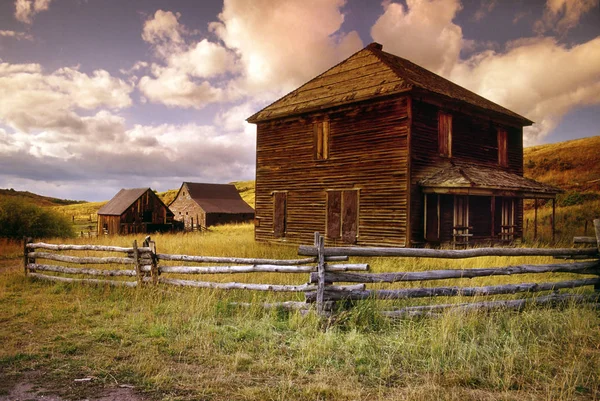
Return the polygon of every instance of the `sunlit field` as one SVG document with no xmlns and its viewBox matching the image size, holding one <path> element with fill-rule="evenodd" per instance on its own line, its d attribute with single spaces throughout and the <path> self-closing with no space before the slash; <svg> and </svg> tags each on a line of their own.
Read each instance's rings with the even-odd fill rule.
<svg viewBox="0 0 600 401">
<path fill-rule="evenodd" d="M 520 312 L 505 310 L 490 312 L 444 312 L 440 317 L 391 320 L 381 317 L 379 311 L 403 306 L 430 303 L 480 301 L 485 298 L 442 298 L 407 301 L 364 301 L 337 313 L 335 321 L 322 322 L 313 311 L 307 314 L 277 310 L 265 310 L 257 305 L 262 302 L 305 299 L 303 294 L 281 294 L 168 287 L 163 285 L 133 288 L 48 283 L 25 277 L 22 265 L 22 243 L 0 242 L 0 378 L 0 393 L 29 372 L 43 372 L 45 386 L 70 398 L 89 397 L 98 386 L 132 385 L 148 399 L 185 400 L 349 400 L 372 399 L 401 400 L 587 400 L 600 398 L 600 315 L 591 305 L 564 304 L 561 308 L 529 307 Z M 159 253 L 270 258 L 297 258 L 297 247 L 254 243 L 252 225 L 220 226 L 207 233 L 153 235 Z M 554 263 L 553 258 L 509 258 L 489 257 L 464 260 L 353 258 L 350 262 L 369 262 L 373 271 L 419 271 L 443 268 L 501 266 L 527 263 Z M 381 288 L 456 285 L 478 285 L 542 281 L 557 281 L 575 277 L 565 274 L 543 274 L 439 281 L 432 283 L 399 283 Z M 185 277 L 191 279 L 264 283 L 301 284 L 308 280 L 308 274 L 254 273 L 250 274 Z M 145 236 L 133 236 L 44 240 L 53 243 L 88 243 L 129 246 L 135 238 L 140 244 Z M 88 386 L 73 386 L 74 378 L 95 377 Z M 238 301 L 250 302 L 258 306 L 244 308 L 231 304 Z M 485 300 L 515 298 L 511 296 L 486 297 Z M 586 286 L 576 292 L 589 293 L 594 289 Z"/>
</svg>

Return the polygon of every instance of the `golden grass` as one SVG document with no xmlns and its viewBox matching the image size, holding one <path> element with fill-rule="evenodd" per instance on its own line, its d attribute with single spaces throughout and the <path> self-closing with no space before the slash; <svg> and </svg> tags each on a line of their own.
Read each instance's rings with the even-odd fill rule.
<svg viewBox="0 0 600 401">
<path fill-rule="evenodd" d="M 382 308 L 412 304 L 406 301 L 386 302 L 365 301 L 338 315 L 338 321 L 325 332 L 315 315 L 263 310 L 259 307 L 240 309 L 228 303 L 232 300 L 267 301 L 291 298 L 279 295 L 160 287 L 130 289 L 42 283 L 23 276 L 20 259 L 0 261 L 11 266 L 0 271 L 0 376 L 13 379 L 30 370 L 43 371 L 49 381 L 72 397 L 73 377 L 93 376 L 106 385 L 133 384 L 153 398 L 171 400 L 231 400 L 347 400 L 368 399 L 413 400 L 578 400 L 600 398 L 600 318 L 593 308 L 568 304 L 562 309 L 528 308 L 523 312 L 499 311 L 487 313 L 448 312 L 437 318 L 390 321 L 377 315 Z M 154 236 L 159 252 L 254 257 L 297 258 L 295 247 L 253 243 L 252 225 L 222 226 L 211 232 Z M 526 262 L 524 258 L 477 258 L 464 261 L 371 258 L 373 271 L 424 270 L 451 267 L 499 266 Z M 236 276 L 220 275 L 219 280 L 268 281 L 301 282 L 307 275 L 256 274 Z M 499 283 L 541 278 L 515 276 L 470 280 L 453 280 L 453 284 L 477 285 L 488 282 Z M 129 246 L 135 237 L 141 243 L 141 236 L 97 238 L 96 243 Z M 21 243 L 0 243 L 0 254 L 18 256 L 22 248 Z M 566 276 L 554 274 L 542 278 L 551 281 Z M 553 262 L 548 258 L 537 258 L 530 263 Z M 85 243 L 90 239 L 75 239 L 66 242 Z"/>
</svg>

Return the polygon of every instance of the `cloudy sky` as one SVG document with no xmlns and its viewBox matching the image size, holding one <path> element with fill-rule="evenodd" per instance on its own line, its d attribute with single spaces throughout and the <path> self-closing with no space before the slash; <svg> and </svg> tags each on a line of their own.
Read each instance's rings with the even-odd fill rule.
<svg viewBox="0 0 600 401">
<path fill-rule="evenodd" d="M 120 188 L 149 186 L 160 191 L 178 187 L 182 181 L 223 182 L 254 179 L 255 127 L 243 121 L 255 112 L 373 41 L 383 44 L 384 50 L 408 59 L 521 114 L 537 123 L 525 131 L 525 145 L 548 143 L 600 134 L 600 0 L 417 0 L 395 1 L 352 0 L 127 0 L 0 0 L 0 188 L 14 188 L 68 199 L 103 200 L 111 198 Z"/>
</svg>

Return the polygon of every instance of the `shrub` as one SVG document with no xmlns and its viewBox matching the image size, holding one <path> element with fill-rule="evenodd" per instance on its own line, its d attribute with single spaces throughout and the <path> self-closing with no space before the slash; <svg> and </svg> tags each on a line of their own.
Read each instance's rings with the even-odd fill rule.
<svg viewBox="0 0 600 401">
<path fill-rule="evenodd" d="M 0 201 L 0 237 L 19 239 L 25 236 L 29 236 L 38 238 L 53 237 L 70 237 L 74 236 L 71 223 L 68 218 L 50 209 L 41 207 L 13 198 L 7 198 Z"/>
</svg>

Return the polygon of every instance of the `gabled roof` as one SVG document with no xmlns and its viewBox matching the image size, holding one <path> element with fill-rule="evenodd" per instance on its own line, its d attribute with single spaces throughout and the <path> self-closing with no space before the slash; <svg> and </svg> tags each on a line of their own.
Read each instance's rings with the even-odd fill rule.
<svg viewBox="0 0 600 401">
<path fill-rule="evenodd" d="M 531 125 L 533 122 L 454 83 L 405 59 L 383 51 L 379 43 L 372 43 L 366 47 L 330 69 L 248 118 L 248 122 L 255 123 L 282 117 L 315 111 L 374 98 L 411 91 L 415 88 L 445 96 L 477 107 L 514 118 L 524 125 Z"/>
<path fill-rule="evenodd" d="M 564 192 L 561 189 L 496 168 L 486 167 L 469 163 L 450 162 L 439 165 L 440 169 L 418 183 L 425 189 L 429 188 L 444 189 L 495 190 L 499 191 L 505 191 L 550 197 L 558 193 Z"/>
<path fill-rule="evenodd" d="M 227 213 L 231 214 L 246 213 L 254 213 L 254 209 L 243 200 L 236 188 L 234 184 L 221 184 L 199 183 L 184 182 L 175 199 L 176 199 L 183 188 L 186 187 L 192 199 L 207 213 Z"/>
<path fill-rule="evenodd" d="M 135 188 L 133 189 L 121 189 L 108 203 L 103 206 L 98 210 L 97 214 L 102 215 L 121 215 L 139 198 L 147 191 L 151 188 Z"/>
</svg>

